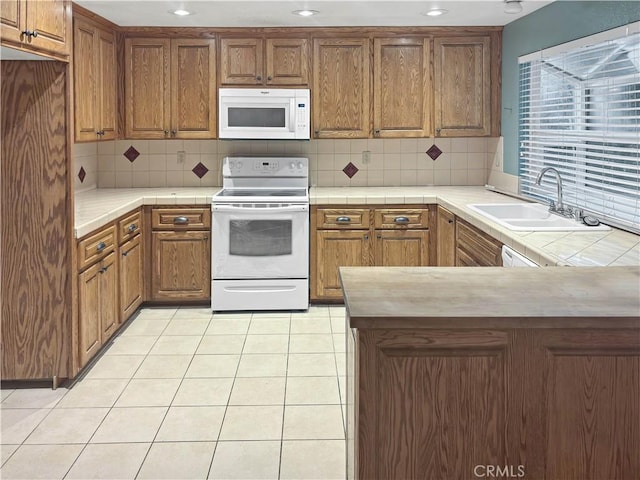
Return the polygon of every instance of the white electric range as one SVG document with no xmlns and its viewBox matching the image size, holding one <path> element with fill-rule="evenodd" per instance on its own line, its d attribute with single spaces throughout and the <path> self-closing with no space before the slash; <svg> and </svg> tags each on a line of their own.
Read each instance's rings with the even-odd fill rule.
<svg viewBox="0 0 640 480">
<path fill-rule="evenodd" d="M 212 199 L 212 299 L 211 306 L 213 311 L 248 310 L 307 310 L 309 298 L 309 222 L 308 159 L 300 157 L 224 157 L 222 166 L 223 178 L 223 189 Z"/>
</svg>

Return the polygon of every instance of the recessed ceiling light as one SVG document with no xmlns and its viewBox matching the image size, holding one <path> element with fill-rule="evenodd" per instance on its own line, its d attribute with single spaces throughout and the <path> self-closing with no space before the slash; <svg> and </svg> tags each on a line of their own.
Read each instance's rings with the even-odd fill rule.
<svg viewBox="0 0 640 480">
<path fill-rule="evenodd" d="M 300 16 L 307 17 L 311 16 L 316 15 L 320 12 L 319 11 L 313 10 L 295 10 L 297 11 L 293 11 L 292 14 L 295 14 Z"/>
<path fill-rule="evenodd" d="M 504 12 L 508 14 L 517 14 L 522 12 L 523 8 L 521 2 L 521 0 L 505 0 Z"/>
<path fill-rule="evenodd" d="M 436 17 L 447 13 L 448 11 L 444 9 L 439 8 L 435 8 L 423 13 L 422 14 L 422 15 Z"/>
<path fill-rule="evenodd" d="M 193 14 L 192 12 L 182 9 L 178 9 L 174 10 L 170 10 L 169 13 L 180 16 L 187 16 Z"/>
</svg>

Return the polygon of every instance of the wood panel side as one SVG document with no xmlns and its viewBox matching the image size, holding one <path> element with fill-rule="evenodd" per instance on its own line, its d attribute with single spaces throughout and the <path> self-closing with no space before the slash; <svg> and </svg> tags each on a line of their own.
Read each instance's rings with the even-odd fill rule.
<svg viewBox="0 0 640 480">
<path fill-rule="evenodd" d="M 1 62 L 2 140 L 1 151 L 2 241 L 2 379 L 24 379 L 68 377 L 71 306 L 71 271 L 72 207 L 68 193 L 69 170 L 68 165 L 69 150 L 67 125 L 68 65 L 55 62 Z"/>
<path fill-rule="evenodd" d="M 544 477 L 549 478 L 577 479 L 588 478 L 634 479 L 640 477 L 640 409 L 638 401 L 640 397 L 640 337 L 627 331 L 589 332 L 556 331 L 540 337 L 540 346 L 544 351 L 544 409 Z"/>
</svg>

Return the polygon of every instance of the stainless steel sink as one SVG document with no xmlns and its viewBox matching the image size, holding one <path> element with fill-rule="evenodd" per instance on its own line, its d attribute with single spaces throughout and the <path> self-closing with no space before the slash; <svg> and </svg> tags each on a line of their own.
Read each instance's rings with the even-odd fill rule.
<svg viewBox="0 0 640 480">
<path fill-rule="evenodd" d="M 589 226 L 570 218 L 566 218 L 549 212 L 548 207 L 540 204 L 532 203 L 519 203 L 515 204 L 471 204 L 467 205 L 470 209 L 499 224 L 513 231 L 598 231 L 611 230 L 608 226 L 601 224 L 598 226 Z"/>
</svg>

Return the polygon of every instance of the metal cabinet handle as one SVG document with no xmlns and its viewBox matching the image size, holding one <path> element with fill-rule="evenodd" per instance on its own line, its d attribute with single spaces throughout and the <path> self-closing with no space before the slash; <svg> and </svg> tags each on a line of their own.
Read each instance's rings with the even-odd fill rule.
<svg viewBox="0 0 640 480">
<path fill-rule="evenodd" d="M 39 35 L 38 34 L 37 30 L 31 31 L 27 29 L 27 30 L 20 32 L 24 35 L 28 37 L 32 37 L 35 38 Z"/>
<path fill-rule="evenodd" d="M 164 130 L 164 134 L 165 136 L 169 135 L 169 130 Z"/>
<path fill-rule="evenodd" d="M 364 240 L 368 240 L 369 239 L 369 235 L 367 234 L 364 235 Z"/>
<path fill-rule="evenodd" d="M 267 81 L 272 81 L 272 77 L 270 74 L 267 78 Z"/>
<path fill-rule="evenodd" d="M 375 129 L 374 131 L 374 135 L 378 136 L 380 134 L 381 130 L 379 129 Z"/>
<path fill-rule="evenodd" d="M 436 134 L 439 135 L 440 135 L 441 131 L 441 128 L 436 128 Z"/>
<path fill-rule="evenodd" d="M 262 79 L 262 76 L 260 75 L 259 75 L 255 78 L 259 81 L 263 80 Z"/>
<path fill-rule="evenodd" d="M 449 222 L 447 223 L 451 224 L 455 221 L 450 219 L 446 221 Z"/>
<path fill-rule="evenodd" d="M 171 130 L 171 134 L 172 136 L 176 136 L 177 135 L 177 131 L 178 130 L 175 129 Z"/>
<path fill-rule="evenodd" d="M 336 222 L 339 223 L 349 223 L 351 222 L 351 218 L 347 216 L 341 216 L 336 218 Z"/>
<path fill-rule="evenodd" d="M 174 217 L 173 222 L 174 224 L 179 225 L 184 225 L 189 223 L 189 221 L 188 217 L 184 216 L 176 216 L 178 217 Z"/>
<path fill-rule="evenodd" d="M 123 252 L 122 255 L 124 257 L 126 257 L 127 256 L 129 252 Z"/>
<path fill-rule="evenodd" d="M 99 252 L 105 249 L 106 247 L 106 243 L 101 241 L 101 242 L 98 243 L 96 247 L 97 251 Z"/>
<path fill-rule="evenodd" d="M 394 218 L 394 223 L 399 224 L 406 224 L 410 222 L 410 220 L 408 217 L 400 216 Z"/>
<path fill-rule="evenodd" d="M 381 234 L 377 234 L 376 237 L 376 238 L 381 239 L 382 237 L 382 235 Z"/>
<path fill-rule="evenodd" d="M 103 274 L 104 273 L 108 270 L 109 267 L 107 266 L 105 267 L 103 267 L 99 269 L 99 273 Z"/>
<path fill-rule="evenodd" d="M 138 228 L 136 224 L 131 224 L 128 228 L 128 230 L 129 232 L 133 232 Z"/>
</svg>

